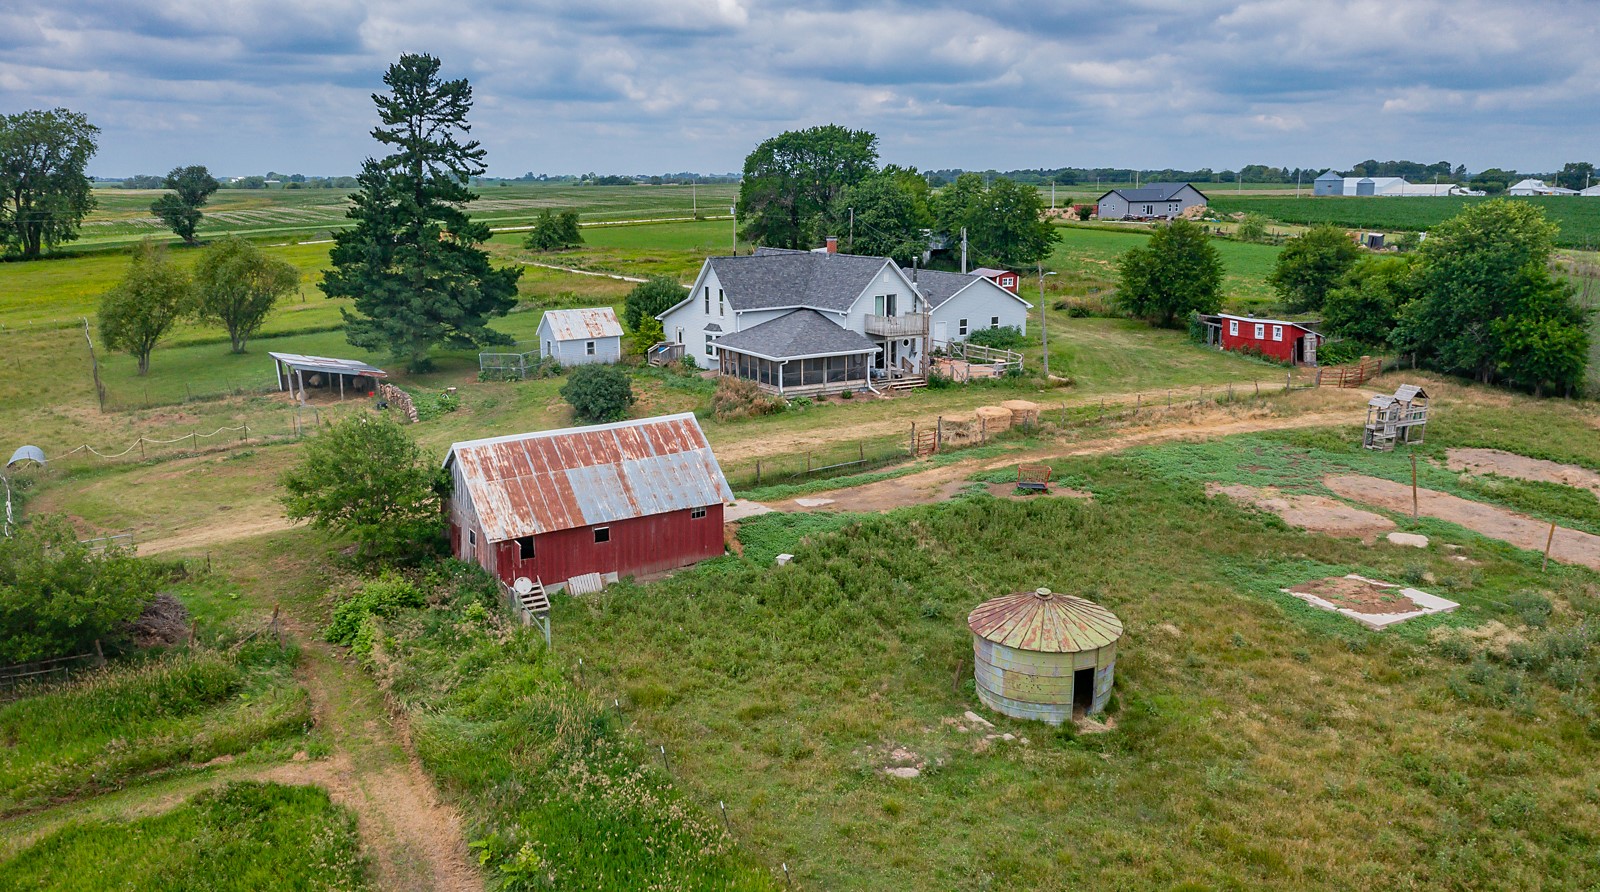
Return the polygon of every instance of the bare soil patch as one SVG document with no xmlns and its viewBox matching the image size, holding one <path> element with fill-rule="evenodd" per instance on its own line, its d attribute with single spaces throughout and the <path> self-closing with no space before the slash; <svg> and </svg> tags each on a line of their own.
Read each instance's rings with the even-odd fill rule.
<svg viewBox="0 0 1600 892">
<path fill-rule="evenodd" d="M 1313 595 L 1345 608 L 1368 614 L 1383 614 L 1415 611 L 1421 609 L 1411 598 L 1401 593 L 1399 585 L 1343 576 L 1314 580 L 1291 587 L 1291 592 Z"/>
<path fill-rule="evenodd" d="M 1476 448 L 1452 448 L 1447 452 L 1447 465 L 1451 470 L 1472 472 L 1477 474 L 1492 473 L 1502 476 L 1537 481 L 1556 483 L 1590 490 L 1600 495 L 1600 473 L 1579 466 L 1532 458 L 1500 450 Z"/>
<path fill-rule="evenodd" d="M 1394 522 L 1380 515 L 1353 507 L 1327 497 L 1304 494 L 1287 495 L 1271 487 L 1253 487 L 1241 484 L 1227 485 L 1209 483 L 1206 487 L 1208 495 L 1225 495 L 1234 500 L 1276 514 L 1291 526 L 1336 536 L 1356 536 L 1370 542 L 1380 533 L 1393 529 Z"/>
<path fill-rule="evenodd" d="M 1529 550 L 1542 552 L 1551 533 L 1551 524 L 1502 508 L 1422 488 L 1418 493 L 1418 510 L 1427 515 L 1452 522 L 1486 536 Z M 1341 475 L 1327 478 L 1323 483 L 1341 497 L 1398 512 L 1410 512 L 1412 507 L 1412 489 L 1406 485 L 1363 475 Z M 1600 570 L 1600 536 L 1556 526 L 1549 556 L 1554 560 Z"/>
<path fill-rule="evenodd" d="M 140 555 L 151 555 L 210 546 L 288 529 L 293 525 L 288 519 L 280 515 L 242 515 L 222 518 L 203 526 L 175 533 L 171 535 L 137 543 L 137 550 Z"/>
<path fill-rule="evenodd" d="M 986 490 L 995 497 L 1021 501 L 1043 498 L 1069 498 L 1090 501 L 1094 499 L 1093 492 L 1070 487 L 1051 485 L 1047 492 L 1033 492 L 1019 490 L 1014 482 L 989 483 Z"/>
</svg>

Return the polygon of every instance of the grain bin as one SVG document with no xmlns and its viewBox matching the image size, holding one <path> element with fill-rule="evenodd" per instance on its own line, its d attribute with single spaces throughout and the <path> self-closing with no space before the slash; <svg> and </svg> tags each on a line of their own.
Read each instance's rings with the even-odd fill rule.
<svg viewBox="0 0 1600 892">
<path fill-rule="evenodd" d="M 969 627 L 973 634 L 976 687 L 980 700 L 990 708 L 1010 716 L 1059 724 L 1077 714 L 1092 714 L 1103 710 L 1112 689 L 1116 646 L 1123 633 L 1122 622 L 1107 609 L 1085 599 L 1041 589 L 1003 596 L 983 603 L 969 615 Z"/>
</svg>

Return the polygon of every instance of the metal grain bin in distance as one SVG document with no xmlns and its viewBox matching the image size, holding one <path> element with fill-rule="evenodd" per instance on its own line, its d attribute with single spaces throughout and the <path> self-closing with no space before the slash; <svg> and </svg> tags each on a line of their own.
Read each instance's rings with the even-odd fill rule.
<svg viewBox="0 0 1600 892">
<path fill-rule="evenodd" d="M 990 708 L 1013 717 L 1059 724 L 1071 718 L 1076 710 L 1088 715 L 1102 711 L 1112 690 L 1116 647 L 1124 631 L 1120 620 L 1106 608 L 1079 597 L 1039 589 L 1005 596 L 983 603 L 969 615 L 969 627 L 973 633 L 976 687 L 980 700 Z"/>
</svg>

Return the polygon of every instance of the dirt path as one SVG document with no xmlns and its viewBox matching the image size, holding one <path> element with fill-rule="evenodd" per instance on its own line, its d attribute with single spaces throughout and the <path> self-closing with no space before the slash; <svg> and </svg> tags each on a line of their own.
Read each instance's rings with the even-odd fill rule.
<svg viewBox="0 0 1600 892">
<path fill-rule="evenodd" d="M 1342 502 L 1323 496 L 1304 494 L 1286 494 L 1272 487 L 1257 487 L 1240 484 L 1226 485 L 1213 482 L 1206 484 L 1207 495 L 1223 494 L 1237 502 L 1276 514 L 1287 524 L 1310 531 L 1332 535 L 1358 537 L 1370 543 L 1378 534 L 1394 529 L 1396 524 L 1385 516 L 1352 507 Z"/>
<path fill-rule="evenodd" d="M 1195 423 L 1157 427 L 1101 439 L 1089 444 L 1067 444 L 1013 453 L 1004 457 L 964 460 L 869 484 L 809 494 L 803 497 L 810 505 L 800 505 L 795 500 L 767 503 L 773 510 L 877 512 L 912 505 L 932 503 L 949 499 L 963 488 L 972 474 L 1013 466 L 1020 462 L 1109 453 L 1152 443 L 1203 440 L 1254 432 L 1326 426 L 1350 422 L 1349 411 L 1304 414 L 1290 418 L 1272 417 L 1205 419 Z"/>
<path fill-rule="evenodd" d="M 1420 513 L 1452 522 L 1486 536 L 1509 543 L 1521 548 L 1543 553 L 1551 528 L 1550 524 L 1498 507 L 1427 489 L 1419 489 L 1418 494 L 1418 509 Z M 1328 477 L 1323 483 L 1341 497 L 1398 512 L 1409 513 L 1412 509 L 1412 491 L 1408 485 L 1361 475 Z M 1549 555 L 1553 560 L 1600 570 L 1600 536 L 1557 526 Z"/>
<path fill-rule="evenodd" d="M 1454 471 L 1466 470 L 1476 474 L 1491 473 L 1506 477 L 1555 483 L 1590 490 L 1600 496 L 1600 473 L 1579 466 L 1532 458 L 1500 450 L 1479 448 L 1452 448 L 1447 451 L 1447 466 Z"/>
<path fill-rule="evenodd" d="M 164 537 L 137 542 L 138 554 L 147 556 L 173 551 L 200 548 L 288 529 L 293 525 L 288 519 L 280 515 L 268 516 L 244 516 L 182 531 Z"/>
</svg>

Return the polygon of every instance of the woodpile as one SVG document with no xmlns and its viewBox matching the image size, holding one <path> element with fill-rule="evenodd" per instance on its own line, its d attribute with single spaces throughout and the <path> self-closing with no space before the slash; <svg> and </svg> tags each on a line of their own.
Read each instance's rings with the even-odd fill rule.
<svg viewBox="0 0 1600 892">
<path fill-rule="evenodd" d="M 378 391 L 379 399 L 396 409 L 411 423 L 417 423 L 419 419 L 418 413 L 409 393 L 396 386 L 384 382 L 379 384 Z"/>
<path fill-rule="evenodd" d="M 1033 426 L 1039 421 L 1040 407 L 1037 403 L 1025 400 L 1006 400 L 999 405 L 1009 412 L 1012 426 Z"/>
</svg>

